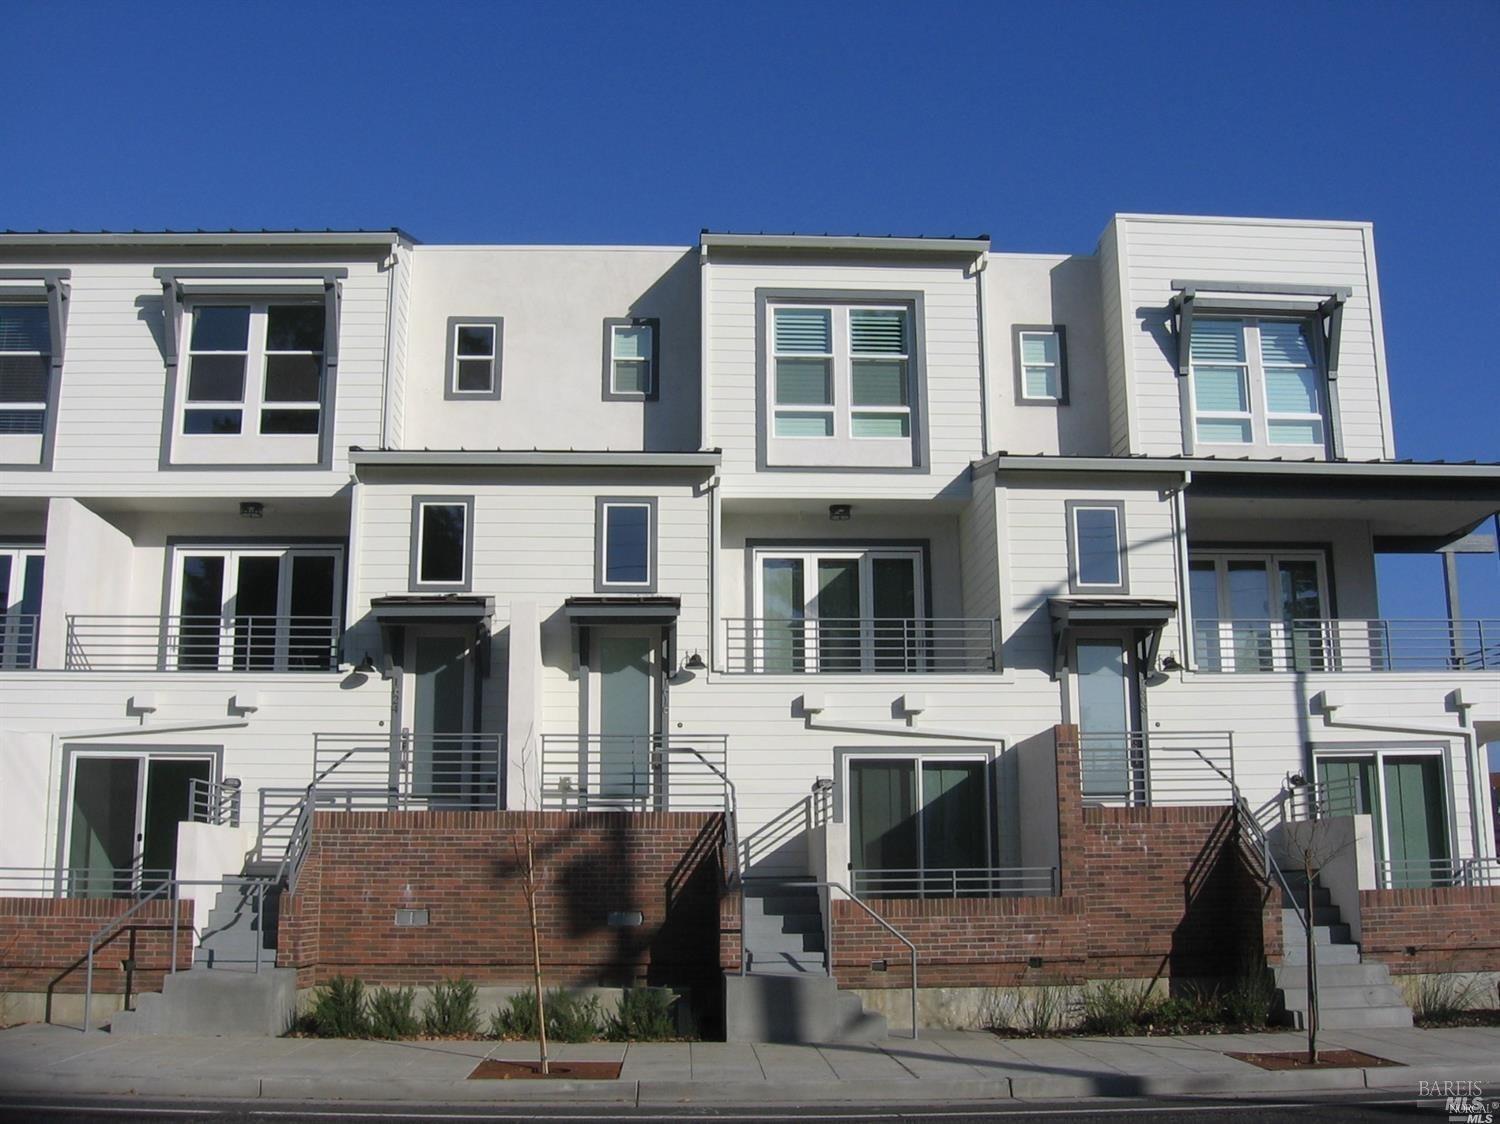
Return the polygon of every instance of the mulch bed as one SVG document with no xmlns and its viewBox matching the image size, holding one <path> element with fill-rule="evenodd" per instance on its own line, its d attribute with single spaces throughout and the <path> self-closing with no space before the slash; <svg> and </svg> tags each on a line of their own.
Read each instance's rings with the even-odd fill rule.
<svg viewBox="0 0 1500 1124">
<path fill-rule="evenodd" d="M 622 1062 L 590 1061 L 549 1062 L 549 1073 L 542 1075 L 538 1061 L 505 1061 L 493 1059 L 485 1059 L 469 1074 L 469 1079 L 489 1079 L 500 1080 L 523 1079 L 572 1079 L 594 1080 L 619 1079 Z"/>
<path fill-rule="evenodd" d="M 1417 1018 L 1416 1025 L 1422 1028 L 1491 1027 L 1500 1026 L 1500 1010 L 1476 1008 L 1437 1018 Z"/>
<path fill-rule="evenodd" d="M 1266 1070 L 1300 1070 L 1397 1066 L 1402 1064 L 1354 1050 L 1344 1049 L 1320 1049 L 1318 1053 L 1318 1061 L 1315 1065 L 1308 1063 L 1306 1051 L 1265 1053 L 1249 1052 L 1226 1052 L 1226 1056 L 1252 1064 Z"/>
</svg>

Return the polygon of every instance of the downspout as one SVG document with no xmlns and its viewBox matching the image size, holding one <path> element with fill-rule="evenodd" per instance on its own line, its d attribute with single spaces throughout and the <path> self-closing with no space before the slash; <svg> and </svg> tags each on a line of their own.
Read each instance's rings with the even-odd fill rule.
<svg viewBox="0 0 1500 1124">
<path fill-rule="evenodd" d="M 1172 496 L 1172 507 L 1176 545 L 1174 556 L 1177 569 L 1177 581 L 1180 610 L 1178 615 L 1183 665 L 1187 671 L 1196 671 L 1196 654 L 1194 648 L 1188 543 L 1186 525 L 1185 493 L 1192 481 L 1192 471 L 1184 471 L 1182 483 Z"/>
<path fill-rule="evenodd" d="M 708 493 L 708 549 L 709 581 L 708 654 L 707 661 L 709 674 L 718 668 L 719 637 L 721 624 L 720 615 L 720 574 L 719 559 L 721 528 L 721 501 L 718 475 L 713 475 L 705 486 Z"/>
<path fill-rule="evenodd" d="M 981 433 L 981 453 L 985 458 L 991 454 L 990 391 L 988 373 L 989 338 L 986 310 L 986 280 L 988 256 L 986 252 L 979 255 L 972 266 L 975 276 L 978 325 L 978 359 Z"/>
<path fill-rule="evenodd" d="M 1458 729 L 1362 722 L 1339 718 L 1325 709 L 1324 722 L 1331 727 L 1387 733 L 1399 733 L 1452 738 L 1455 734 L 1464 740 L 1466 766 L 1471 812 L 1471 836 L 1475 858 L 1484 859 L 1496 857 L 1485 853 L 1489 832 L 1481 828 L 1482 823 L 1478 792 L 1477 745 L 1475 734 L 1468 725 L 1466 708 L 1461 706 L 1462 722 Z"/>
</svg>

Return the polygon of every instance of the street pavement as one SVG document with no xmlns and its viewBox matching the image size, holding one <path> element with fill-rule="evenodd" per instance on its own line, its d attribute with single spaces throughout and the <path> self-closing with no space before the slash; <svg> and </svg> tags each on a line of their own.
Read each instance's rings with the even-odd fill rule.
<svg viewBox="0 0 1500 1124">
<path fill-rule="evenodd" d="M 1500 1096 L 1500 1028 L 1327 1031 L 1320 1044 L 1358 1050 L 1401 1064 L 1389 1067 L 1272 1073 L 1226 1056 L 1227 1052 L 1296 1050 L 1306 1042 L 1298 1033 L 1162 1037 L 1003 1039 L 983 1032 L 929 1031 L 916 1041 L 896 1036 L 875 1044 L 805 1046 L 698 1043 L 553 1045 L 553 1059 L 622 1061 L 619 1080 L 469 1080 L 469 1075 L 482 1059 L 532 1060 L 535 1044 L 491 1041 L 367 1041 L 306 1039 L 125 1037 L 31 1024 L 0 1032 L 0 1098 L 82 1096 L 270 1099 L 287 1101 L 486 1102 L 635 1106 L 924 1105 L 1099 1097 L 1295 1095 L 1315 1090 L 1389 1090 L 1394 1095 L 1415 1096 L 1421 1082 L 1470 1081 Z"/>
</svg>

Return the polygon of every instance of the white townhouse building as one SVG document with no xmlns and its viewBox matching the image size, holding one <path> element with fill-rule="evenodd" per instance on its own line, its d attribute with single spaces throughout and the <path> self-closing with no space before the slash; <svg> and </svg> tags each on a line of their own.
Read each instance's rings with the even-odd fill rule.
<svg viewBox="0 0 1500 1124">
<path fill-rule="evenodd" d="M 854 897 L 898 927 L 1014 910 L 1016 899 L 1066 900 L 1082 877 L 1070 854 L 1072 804 L 1126 813 L 1233 805 L 1273 835 L 1312 815 L 1352 817 L 1359 861 L 1332 901 L 1358 938 L 1360 894 L 1500 883 L 1483 746 L 1500 738 L 1500 621 L 1383 619 L 1376 591 L 1378 553 L 1495 549 L 1481 526 L 1500 509 L 1500 466 L 1396 459 L 1372 231 L 1367 223 L 1115 215 L 1090 254 L 1005 254 L 986 239 L 703 234 L 695 247 L 425 245 L 400 232 L 0 235 L 0 894 L 136 902 L 178 879 L 205 945 L 212 880 L 263 877 L 294 891 L 304 857 L 340 811 L 543 813 L 585 831 L 580 813 L 720 815 L 739 945 L 707 954 L 733 971 L 837 977 L 832 900 Z M 958 958 L 916 939 L 950 992 L 1021 981 L 985 965 L 1043 966 L 993 933 Z M 369 859 L 370 893 L 436 938 L 443 911 Z M 1097 942 L 1066 959 L 1076 976 L 1153 973 L 1090 968 L 1112 956 Z M 265 936 L 255 943 L 308 984 L 327 977 Z M 409 961 L 324 957 L 415 980 Z M 394 855 L 425 821 L 400 820 L 376 853 Z M 457 955 L 423 962 L 508 980 Z M 858 969 L 867 998 L 885 985 Z"/>
</svg>

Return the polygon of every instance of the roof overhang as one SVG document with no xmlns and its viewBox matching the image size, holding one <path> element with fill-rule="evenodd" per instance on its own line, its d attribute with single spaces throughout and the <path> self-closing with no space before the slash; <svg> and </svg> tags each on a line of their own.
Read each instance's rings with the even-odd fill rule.
<svg viewBox="0 0 1500 1124">
<path fill-rule="evenodd" d="M 389 246 L 415 240 L 398 229 L 383 231 L 276 231 L 108 232 L 0 232 L 0 248 L 11 246 L 42 247 L 62 247 L 273 246 L 289 247 L 326 246 Z"/>
<path fill-rule="evenodd" d="M 1163 630 L 1176 614 L 1176 601 L 1162 599 L 1121 597 L 1057 596 L 1048 600 L 1054 643 L 1053 677 L 1059 676 L 1067 665 L 1069 642 L 1076 634 L 1076 629 L 1089 627 L 1136 632 L 1144 636 L 1143 665 L 1148 670 L 1154 668 Z"/>
<path fill-rule="evenodd" d="M 814 235 L 713 232 L 704 231 L 700 236 L 700 246 L 703 252 L 711 253 L 713 249 L 847 251 L 888 253 L 951 254 L 972 257 L 989 252 L 991 244 L 987 234 L 972 238 Z"/>
<path fill-rule="evenodd" d="M 654 595 L 571 597 L 564 603 L 564 614 L 570 624 L 580 626 L 627 624 L 668 626 L 674 624 L 681 612 L 680 599 L 676 597 Z"/>
<path fill-rule="evenodd" d="M 721 464 L 722 456 L 718 450 L 683 452 L 579 451 L 429 450 L 369 450 L 353 447 L 349 454 L 350 463 L 356 468 L 365 467 L 550 468 L 632 468 L 713 470 Z"/>
<path fill-rule="evenodd" d="M 371 598 L 370 606 L 371 616 L 383 625 L 394 625 L 472 622 L 487 624 L 494 616 L 494 600 L 492 596 L 467 594 L 410 594 Z"/>
</svg>

